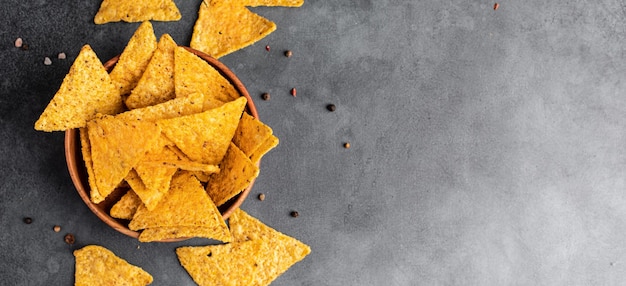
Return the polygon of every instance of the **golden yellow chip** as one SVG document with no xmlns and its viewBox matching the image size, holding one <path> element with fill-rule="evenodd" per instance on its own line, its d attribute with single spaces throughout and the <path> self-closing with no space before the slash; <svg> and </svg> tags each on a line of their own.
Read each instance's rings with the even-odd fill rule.
<svg viewBox="0 0 626 286">
<path fill-rule="evenodd" d="M 260 146 L 271 136 L 273 132 L 271 128 L 252 116 L 244 112 L 240 121 L 232 141 L 242 150 L 249 158 L 256 150 Z"/>
<path fill-rule="evenodd" d="M 131 109 L 139 108 L 153 105 L 167 101 L 175 97 L 174 80 L 174 52 L 177 45 L 169 34 L 163 34 L 158 43 L 157 48 L 137 85 L 126 100 L 126 106 Z"/>
<path fill-rule="evenodd" d="M 121 95 L 127 95 L 136 86 L 147 66 L 157 46 L 156 38 L 151 23 L 147 21 L 141 24 L 129 41 L 114 68 L 111 72 L 110 76 L 113 82 L 118 89 Z"/>
<path fill-rule="evenodd" d="M 148 285 L 153 282 L 153 277 L 148 273 L 139 267 L 132 265 L 109 250 L 103 247 L 95 245 L 89 245 L 74 251 L 75 261 L 75 286 L 119 285 L 138 286 Z"/>
<path fill-rule="evenodd" d="M 142 162 L 143 165 L 152 167 L 163 166 L 167 166 L 186 171 L 207 173 L 209 174 L 216 173 L 220 172 L 220 166 L 216 165 L 205 164 L 192 161 L 184 160 L 176 159 L 178 160 L 170 160 L 148 161 Z"/>
<path fill-rule="evenodd" d="M 210 238 L 226 242 L 230 242 L 232 238 L 224 221 L 216 206 L 210 199 L 197 179 L 191 174 L 187 172 L 179 172 L 173 178 L 171 184 L 171 189 L 167 192 L 158 205 L 153 211 L 149 211 L 144 206 L 140 206 L 128 227 L 132 230 L 137 230 L 164 227 L 191 226 L 211 228 L 212 232 Z"/>
<path fill-rule="evenodd" d="M 89 45 L 84 45 L 63 81 L 60 87 L 35 124 L 35 130 L 50 132 L 85 127 L 87 122 L 95 117 L 97 113 L 106 114 L 116 114 L 122 111 L 123 107 L 121 96 L 112 82 L 108 73 Z"/>
<path fill-rule="evenodd" d="M 233 236 L 234 242 L 253 241 L 263 241 L 260 255 L 265 258 L 259 264 L 259 271 L 255 273 L 257 285 L 269 285 L 270 283 L 294 264 L 300 261 L 311 252 L 310 247 L 294 238 L 281 233 L 271 228 L 255 218 L 246 213 L 242 209 L 237 209 L 229 218 L 230 229 Z"/>
<path fill-rule="evenodd" d="M 175 54 L 175 88 L 177 97 L 184 97 L 194 93 L 199 92 L 205 95 L 204 102 L 204 110 L 206 110 L 221 106 L 224 103 L 237 99 L 240 95 L 232 84 L 214 68 L 204 60 L 182 47 L 177 47 Z"/>
<path fill-rule="evenodd" d="M 242 3 L 243 5 L 252 7 L 263 6 L 273 6 L 294 7 L 299 7 L 303 5 L 304 4 L 304 0 L 243 0 Z"/>
<path fill-rule="evenodd" d="M 135 120 L 154 121 L 162 119 L 166 119 L 203 112 L 203 105 L 204 95 L 197 93 L 193 93 L 186 97 L 182 98 L 176 98 L 165 102 L 150 106 L 135 109 L 116 115 L 120 118 L 128 120 L 137 119 Z"/>
<path fill-rule="evenodd" d="M 148 210 L 152 210 L 156 207 L 167 191 L 169 191 L 171 181 L 173 174 L 178 170 L 175 168 L 162 168 L 156 170 L 155 174 L 145 174 L 145 182 L 144 180 L 135 169 L 131 169 L 125 178 L 126 181 L 137 195 Z M 150 187 L 147 187 L 149 183 Z"/>
<path fill-rule="evenodd" d="M 258 176 L 259 172 L 259 168 L 254 164 L 250 160 L 238 147 L 231 143 L 229 148 L 220 165 L 221 170 L 220 173 L 212 175 L 207 184 L 207 192 L 216 205 L 219 206 L 223 204 L 246 188 L 250 184 L 252 180 Z"/>
<path fill-rule="evenodd" d="M 134 0 L 130 1 L 126 0 L 103 0 L 99 10 L 95 16 L 94 21 L 95 24 L 102 24 L 110 22 L 117 22 L 121 21 L 130 22 L 139 22 L 152 20 L 157 21 L 176 21 L 181 18 L 181 14 L 175 4 L 172 0 Z"/>
<path fill-rule="evenodd" d="M 135 166 L 147 152 L 155 148 L 160 135 L 160 127 L 155 123 L 136 120 L 121 120 L 112 116 L 102 116 L 104 117 L 88 122 L 88 129 L 89 139 L 91 146 L 91 155 L 93 162 L 93 169 L 97 189 L 102 198 L 106 198 L 126 176 L 133 166 Z M 93 203 L 99 203 L 101 200 L 96 199 Z"/>
<path fill-rule="evenodd" d="M 266 139 L 264 143 L 256 149 L 252 155 L 250 157 L 251 160 L 255 165 L 259 163 L 260 159 L 268 152 L 274 148 L 279 144 L 279 140 L 276 136 L 272 135 L 270 137 Z"/>
<path fill-rule="evenodd" d="M 263 258 L 261 253 L 262 241 L 258 240 L 239 243 L 232 243 L 221 245 L 215 245 L 194 247 L 190 246 L 177 248 L 176 253 L 180 263 L 199 286 L 220 285 L 246 286 L 253 285 L 262 285 L 255 283 L 256 274 Z"/>
<path fill-rule="evenodd" d="M 209 180 L 212 173 L 208 173 L 196 171 L 192 171 L 194 172 L 191 172 L 200 182 L 205 183 Z"/>
<path fill-rule="evenodd" d="M 206 111 L 202 113 L 175 118 L 163 120 L 157 122 L 166 136 L 175 143 L 178 148 L 192 160 L 203 163 L 215 165 L 219 164 L 227 150 L 233 136 L 246 103 L 245 97 L 241 97 L 236 100 L 225 104 L 220 107 Z"/>
<path fill-rule="evenodd" d="M 142 203 L 141 199 L 137 195 L 133 190 L 128 190 L 120 199 L 120 200 L 115 203 L 112 207 L 110 212 L 111 217 L 128 220 L 132 219 L 135 213 L 138 208 Z"/>
<path fill-rule="evenodd" d="M 218 58 L 252 44 L 268 35 L 276 29 L 276 24 L 250 11 L 238 1 L 212 0 L 204 0 L 200 5 L 198 18 L 194 26 L 190 46 L 195 49 L 205 52 L 215 58 Z"/>
<path fill-rule="evenodd" d="M 183 238 L 192 238 L 197 237 L 208 238 L 213 239 L 215 235 L 215 229 L 210 227 L 198 226 L 175 226 L 173 227 L 164 227 L 148 228 L 143 230 L 140 234 L 138 238 L 139 241 L 143 242 L 162 241 L 160 240 Z"/>
<path fill-rule="evenodd" d="M 79 128 L 79 134 L 81 142 L 81 150 L 83 158 L 87 172 L 88 178 L 88 182 L 90 189 L 90 197 L 92 201 L 103 201 L 105 197 L 102 197 L 98 191 L 93 170 L 93 161 L 91 155 L 91 146 L 89 141 L 89 137 L 88 133 L 87 128 Z"/>
</svg>

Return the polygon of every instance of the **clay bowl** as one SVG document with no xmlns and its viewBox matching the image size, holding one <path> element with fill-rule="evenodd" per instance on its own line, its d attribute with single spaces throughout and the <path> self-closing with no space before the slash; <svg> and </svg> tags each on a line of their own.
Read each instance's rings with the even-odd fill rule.
<svg viewBox="0 0 626 286">
<path fill-rule="evenodd" d="M 128 229 L 128 221 L 114 218 L 109 215 L 110 208 L 124 194 L 127 189 L 121 188 L 116 189 L 106 200 L 98 204 L 91 202 L 90 197 L 90 188 L 88 183 L 87 172 L 82 155 L 81 149 L 80 138 L 78 129 L 71 129 L 66 131 L 65 136 L 65 154 L 67 165 L 71 178 L 80 197 L 95 215 L 112 228 L 124 234 L 134 238 L 138 238 L 139 232 Z M 244 86 L 232 71 L 219 61 L 202 52 L 186 47 L 184 48 L 203 59 L 222 74 L 225 78 L 229 80 L 241 95 L 247 98 L 247 105 L 246 112 L 258 119 L 258 114 L 256 108 L 252 99 Z M 254 183 L 254 179 L 249 186 L 242 192 L 218 208 L 225 220 L 241 205 L 248 195 Z M 110 72 L 120 58 L 117 56 L 104 63 L 105 68 Z M 176 239 L 164 240 L 161 242 L 171 242 L 185 240 L 184 239 Z"/>
</svg>

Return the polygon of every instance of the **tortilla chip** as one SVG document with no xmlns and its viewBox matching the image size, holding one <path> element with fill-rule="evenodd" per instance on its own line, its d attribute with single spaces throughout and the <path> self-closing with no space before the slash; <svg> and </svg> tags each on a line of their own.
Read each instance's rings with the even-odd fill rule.
<svg viewBox="0 0 626 286">
<path fill-rule="evenodd" d="M 129 190 L 128 192 L 121 197 L 119 201 L 114 204 L 111 209 L 110 212 L 111 217 L 128 220 L 132 219 L 135 213 L 138 208 L 142 203 L 141 199 L 139 197 L 133 190 Z"/>
<path fill-rule="evenodd" d="M 175 97 L 174 80 L 174 51 L 177 45 L 169 34 L 163 34 L 158 43 L 157 48 L 137 85 L 126 100 L 126 106 L 131 109 L 139 108 L 153 105 L 167 101 Z"/>
<path fill-rule="evenodd" d="M 213 245 L 196 247 L 190 246 L 177 248 L 176 253 L 180 263 L 185 269 L 196 283 L 201 286 L 216 285 L 229 285 L 238 286 L 261 285 L 254 283 L 256 279 L 255 275 L 263 259 L 260 252 L 263 242 L 259 240 L 240 243 L 231 243 L 223 245 Z"/>
<path fill-rule="evenodd" d="M 170 190 L 165 195 L 156 208 L 152 211 L 146 210 L 148 209 L 141 205 L 128 227 L 132 230 L 137 230 L 153 228 L 166 227 L 189 226 L 210 228 L 212 231 L 210 238 L 226 242 L 230 242 L 232 238 L 224 221 L 216 206 L 210 199 L 197 179 L 191 174 L 187 172 L 179 172 L 173 177 Z"/>
<path fill-rule="evenodd" d="M 50 132 L 85 127 L 87 122 L 95 117 L 97 113 L 106 114 L 115 114 L 121 112 L 123 108 L 121 96 L 112 82 L 109 75 L 100 61 L 89 45 L 84 45 L 63 81 L 60 87 L 35 124 L 35 130 Z"/>
<path fill-rule="evenodd" d="M 219 58 L 230 53 L 243 48 L 252 44 L 268 35 L 276 29 L 276 24 L 250 11 L 238 1 L 210 0 L 204 0 L 200 5 L 198 18 L 194 26 L 190 47 L 204 52 L 215 58 Z"/>
<path fill-rule="evenodd" d="M 215 236 L 215 232 L 214 228 L 201 226 L 176 226 L 172 227 L 164 227 L 148 228 L 143 230 L 139 235 L 138 240 L 142 242 L 148 242 L 159 241 L 169 239 L 186 238 L 199 237 L 208 238 L 212 238 Z"/>
<path fill-rule="evenodd" d="M 73 252 L 75 257 L 75 286 L 115 285 L 141 286 L 151 284 L 154 278 L 148 273 L 139 267 L 132 265 L 109 250 L 103 247 L 95 245 L 89 245 Z"/>
<path fill-rule="evenodd" d="M 182 47 L 177 47 L 175 54 L 175 88 L 177 97 L 184 97 L 196 92 L 199 92 L 205 95 L 203 109 L 206 110 L 218 107 L 224 103 L 237 99 L 240 95 L 232 84 L 207 62 Z"/>
<path fill-rule="evenodd" d="M 177 170 L 176 168 L 162 168 L 157 170 L 153 173 L 142 173 L 145 178 L 145 181 L 139 173 L 135 169 L 131 169 L 125 178 L 126 181 L 137 195 L 148 210 L 153 210 L 158 204 L 163 197 L 169 190 L 172 177 Z"/>
<path fill-rule="evenodd" d="M 95 16 L 94 21 L 95 24 L 102 24 L 110 22 L 117 22 L 121 21 L 130 22 L 139 22 L 152 20 L 157 21 L 175 21 L 180 20 L 181 15 L 173 0 L 134 0 L 130 1 L 124 0 L 103 0 L 99 10 Z"/>
<path fill-rule="evenodd" d="M 279 144 L 279 140 L 276 136 L 272 135 L 262 144 L 262 145 L 258 147 L 250 157 L 251 160 L 253 164 L 257 165 L 260 161 L 263 156 L 278 145 Z"/>
<path fill-rule="evenodd" d="M 105 199 L 126 176 L 133 166 L 135 166 L 147 152 L 154 148 L 160 135 L 160 127 L 155 123 L 136 120 L 130 121 L 126 120 L 122 120 L 112 116 L 102 116 L 104 117 L 88 122 L 88 128 L 89 140 L 91 144 L 91 153 L 93 161 L 93 165 L 94 175 L 98 192 Z M 98 203 L 102 200 L 96 199 L 93 203 Z"/>
<path fill-rule="evenodd" d="M 129 41 L 114 68 L 111 72 L 110 76 L 113 82 L 118 89 L 121 95 L 129 94 L 131 90 L 135 87 L 145 70 L 153 54 L 157 47 L 157 42 L 151 22 L 146 21 L 141 24 Z"/>
<path fill-rule="evenodd" d="M 199 93 L 193 93 L 186 97 L 182 98 L 176 98 L 165 102 L 150 106 L 135 109 L 116 115 L 119 117 L 128 120 L 141 120 L 154 122 L 161 119 L 166 119 L 203 112 L 203 103 L 204 95 Z"/>
<path fill-rule="evenodd" d="M 220 107 L 206 111 L 202 113 L 175 118 L 163 120 L 157 122 L 166 136 L 175 143 L 178 148 L 193 161 L 215 165 L 219 164 L 227 150 L 233 136 L 246 103 L 245 97 L 240 97 L 237 100 L 227 103 Z"/>
<path fill-rule="evenodd" d="M 271 128 L 252 116 L 244 112 L 240 121 L 232 141 L 242 151 L 249 157 L 255 152 L 257 148 L 263 144 L 272 134 L 273 132 Z"/>
<path fill-rule="evenodd" d="M 294 7 L 299 7 L 303 5 L 304 4 L 304 0 L 243 0 L 242 3 L 243 5 L 252 7 L 263 6 L 273 6 Z"/>
<path fill-rule="evenodd" d="M 269 284 L 293 265 L 301 260 L 308 255 L 311 251 L 310 247 L 294 238 L 281 233 L 269 227 L 240 209 L 236 209 L 231 215 L 229 219 L 229 223 L 234 242 L 253 241 L 265 241 L 263 242 L 260 255 L 265 258 L 260 264 L 259 272 L 255 273 L 258 285 L 267 285 Z"/>
<path fill-rule="evenodd" d="M 88 178 L 88 182 L 90 189 L 90 197 L 92 201 L 102 201 L 105 199 L 98 191 L 93 170 L 93 162 L 91 154 L 91 147 L 88 134 L 87 128 L 79 128 L 79 134 L 81 142 L 81 150 L 83 158 L 87 172 Z"/>
<path fill-rule="evenodd" d="M 208 182 L 212 173 L 208 173 L 196 171 L 192 171 L 191 173 L 201 182 L 204 183 Z"/>
<path fill-rule="evenodd" d="M 219 206 L 223 204 L 249 186 L 252 180 L 258 176 L 259 172 L 259 168 L 254 164 L 250 160 L 243 152 L 232 143 L 231 143 L 229 148 L 220 165 L 221 170 L 220 173 L 212 175 L 207 184 L 207 192 L 216 205 Z"/>
<path fill-rule="evenodd" d="M 153 167 L 162 166 L 166 166 L 186 171 L 197 172 L 210 173 L 208 174 L 216 173 L 220 172 L 220 166 L 216 165 L 205 164 L 192 161 L 184 160 L 162 160 L 158 161 L 147 161 L 143 162 L 144 165 Z"/>
</svg>

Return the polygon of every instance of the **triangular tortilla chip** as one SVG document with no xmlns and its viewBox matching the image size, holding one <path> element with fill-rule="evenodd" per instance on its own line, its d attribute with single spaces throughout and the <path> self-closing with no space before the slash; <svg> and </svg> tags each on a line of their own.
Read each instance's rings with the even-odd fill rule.
<svg viewBox="0 0 626 286">
<path fill-rule="evenodd" d="M 207 164 L 215 165 L 219 164 L 227 150 L 233 136 L 246 103 L 245 97 L 241 97 L 236 100 L 227 103 L 220 107 L 197 114 L 163 120 L 157 122 L 166 136 L 175 143 L 178 148 L 192 160 Z"/>
<path fill-rule="evenodd" d="M 120 95 L 103 65 L 89 45 L 84 45 L 63 81 L 60 87 L 35 124 L 35 130 L 51 132 L 77 128 L 86 126 L 86 122 L 94 118 L 98 113 L 105 114 L 115 114 L 121 112 L 123 108 L 122 100 Z"/>
<path fill-rule="evenodd" d="M 304 0 L 244 0 L 242 1 L 241 1 L 243 5 L 251 7 L 264 6 L 273 6 L 294 7 L 299 7 L 303 5 L 304 4 Z"/>
<path fill-rule="evenodd" d="M 112 207 L 110 211 L 111 217 L 128 220 L 132 219 L 135 213 L 138 208 L 142 203 L 141 199 L 137 195 L 133 190 L 128 190 Z"/>
<path fill-rule="evenodd" d="M 149 211 L 141 205 L 128 227 L 132 230 L 138 230 L 152 228 L 167 227 L 186 226 L 205 227 L 213 230 L 212 234 L 210 238 L 226 242 L 230 242 L 232 238 L 224 221 L 216 206 L 210 199 L 197 179 L 191 174 L 187 172 L 179 172 L 173 178 L 171 184 L 171 188 L 153 211 Z"/>
<path fill-rule="evenodd" d="M 157 48 L 137 85 L 126 100 L 126 106 L 132 109 L 149 106 L 167 101 L 175 97 L 174 80 L 174 51 L 177 45 L 169 34 L 163 34 L 157 44 Z"/>
<path fill-rule="evenodd" d="M 115 285 L 142 286 L 152 283 L 153 277 L 148 273 L 139 267 L 132 265 L 109 250 L 103 247 L 95 245 L 89 245 L 74 251 L 75 261 L 75 286 L 82 286 Z"/>
<path fill-rule="evenodd" d="M 107 197 L 121 181 L 125 178 L 128 173 L 148 151 L 154 149 L 160 135 L 160 128 L 156 123 L 133 120 L 132 121 L 122 120 L 112 116 L 102 116 L 104 117 L 88 122 L 88 128 L 89 140 L 91 144 L 91 152 L 93 163 L 94 174 L 98 191 L 103 198 Z M 93 202 L 99 203 L 100 199 Z"/>
<path fill-rule="evenodd" d="M 195 247 L 191 246 L 177 248 L 176 253 L 180 263 L 196 283 L 201 286 L 218 285 L 248 286 L 261 284 L 254 283 L 256 279 L 255 275 L 264 258 L 261 255 L 262 241 L 258 240 L 239 243 L 231 243 L 223 245 L 215 245 Z"/>
<path fill-rule="evenodd" d="M 215 235 L 215 229 L 210 227 L 198 226 L 174 226 L 172 227 L 164 227 L 148 228 L 143 230 L 138 238 L 139 242 L 146 242 L 159 241 L 168 239 L 189 238 L 197 237 L 210 238 L 212 239 Z"/>
<path fill-rule="evenodd" d="M 204 52 L 215 58 L 219 58 L 225 55 L 250 45 L 263 38 L 268 35 L 276 29 L 276 24 L 250 11 L 238 1 L 210 0 L 204 0 L 200 5 L 198 18 L 194 26 L 190 47 Z"/>
<path fill-rule="evenodd" d="M 182 98 L 176 98 L 165 102 L 150 106 L 135 109 L 116 115 L 120 118 L 131 120 L 133 119 L 154 122 L 161 119 L 166 119 L 203 112 L 203 103 L 204 95 L 199 93 L 193 93 L 186 97 Z"/>
<path fill-rule="evenodd" d="M 152 20 L 157 21 L 176 21 L 181 18 L 181 14 L 175 4 L 172 0 L 134 0 L 130 1 L 126 0 L 103 0 L 99 10 L 95 16 L 94 21 L 95 24 L 102 24 L 110 22 L 116 22 L 120 21 L 131 22 L 139 22 Z"/>
<path fill-rule="evenodd" d="M 214 68 L 204 60 L 182 47 L 177 47 L 175 54 L 175 88 L 177 97 L 185 97 L 192 93 L 199 92 L 205 95 L 204 102 L 204 110 L 206 110 L 221 106 L 224 103 L 234 100 L 240 96 L 234 86 Z"/>
<path fill-rule="evenodd" d="M 89 141 L 89 137 L 88 133 L 87 128 L 79 128 L 79 134 L 81 142 L 81 150 L 83 158 L 87 172 L 88 178 L 88 182 L 90 189 L 90 197 L 92 201 L 103 201 L 105 198 L 100 195 L 95 182 L 95 178 L 93 168 L 93 162 L 91 154 L 91 146 Z"/>
<path fill-rule="evenodd" d="M 251 160 L 254 165 L 258 164 L 261 158 L 267 153 L 274 148 L 279 144 L 279 140 L 276 136 L 272 135 L 270 137 L 266 139 L 264 143 L 258 147 L 250 157 Z"/>
<path fill-rule="evenodd" d="M 242 151 L 249 157 L 255 152 L 257 148 L 263 144 L 273 133 L 272 129 L 259 120 L 244 112 L 240 121 L 232 141 Z"/>
<path fill-rule="evenodd" d="M 311 252 L 310 247 L 294 238 L 281 233 L 269 227 L 240 209 L 236 209 L 231 215 L 229 219 L 229 223 L 234 242 L 252 241 L 259 240 L 266 242 L 262 246 L 260 255 L 265 258 L 260 265 L 259 272 L 255 273 L 258 284 L 254 285 L 268 285 L 275 279 L 293 265 L 301 260 Z"/>
<path fill-rule="evenodd" d="M 121 95 L 129 94 L 132 89 L 136 86 L 147 66 L 153 54 L 157 47 L 157 42 L 151 22 L 146 21 L 141 24 L 129 41 L 110 75 L 113 82 L 118 89 Z"/>
<path fill-rule="evenodd" d="M 148 210 L 153 210 L 158 204 L 163 197 L 169 190 L 172 177 L 177 170 L 176 168 L 167 167 L 163 168 L 155 168 L 154 173 L 142 173 L 146 179 L 144 180 L 135 169 L 131 169 L 125 178 L 126 181 L 137 195 Z"/>
<path fill-rule="evenodd" d="M 220 173 L 212 175 L 207 184 L 207 192 L 216 205 L 219 206 L 223 204 L 246 188 L 250 184 L 252 180 L 258 176 L 259 172 L 259 168 L 254 164 L 250 160 L 238 147 L 231 143 L 229 148 L 220 165 L 221 170 Z"/>
</svg>

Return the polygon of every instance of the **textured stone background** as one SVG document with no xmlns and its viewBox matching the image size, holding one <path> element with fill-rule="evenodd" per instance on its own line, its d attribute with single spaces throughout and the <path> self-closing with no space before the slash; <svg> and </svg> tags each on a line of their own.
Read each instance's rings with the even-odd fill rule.
<svg viewBox="0 0 626 286">
<path fill-rule="evenodd" d="M 626 281 L 626 195 L 625 191 L 626 91 L 626 4 L 622 1 L 503 1 L 496 12 L 491 1 L 307 0 L 301 8 L 256 8 L 252 10 L 276 22 L 279 29 L 256 44 L 221 59 L 243 80 L 256 102 L 261 119 L 271 126 L 282 143 L 263 159 L 261 174 L 243 208 L 269 225 L 310 245 L 313 253 L 275 281 L 274 285 L 616 285 Z M 118 23 L 95 26 L 92 21 L 101 1 L 3 0 L 0 4 L 0 218 L 0 276 L 7 285 L 73 285 L 73 249 L 89 244 L 100 244 L 153 274 L 156 285 L 194 285 L 173 254 L 176 246 L 210 244 L 201 238 L 175 244 L 140 243 L 107 227 L 90 212 L 77 195 L 66 170 L 63 152 L 63 133 L 37 133 L 32 126 L 61 82 L 82 45 L 88 42 L 103 61 L 120 53 L 138 24 Z M 154 23 L 157 36 L 169 32 L 180 45 L 188 44 L 200 0 L 175 0 L 184 17 L 180 22 Z M 75 232 L 77 243 L 71 248 L 62 241 L 64 233 Z M 23 52 L 12 44 L 20 36 L 31 48 Z M 262 92 L 271 92 L 271 101 L 259 100 Z M 291 86 L 299 89 L 296 99 L 288 95 Z M 324 108 L 331 102 L 338 107 L 333 114 Z M 281 54 L 288 48 L 295 54 L 289 60 Z M 254 198 L 263 191 L 268 197 L 263 203 Z M 30 226 L 21 222 L 27 215 L 35 220 Z M 52 66 L 43 66 L 45 56 L 53 58 Z M 54 224 L 64 227 L 60 234 L 51 231 Z M 66 52 L 67 60 L 56 60 L 58 52 Z M 289 217 L 291 209 L 301 212 L 298 218 Z M 348 140 L 353 146 L 346 151 L 341 145 Z"/>
</svg>

